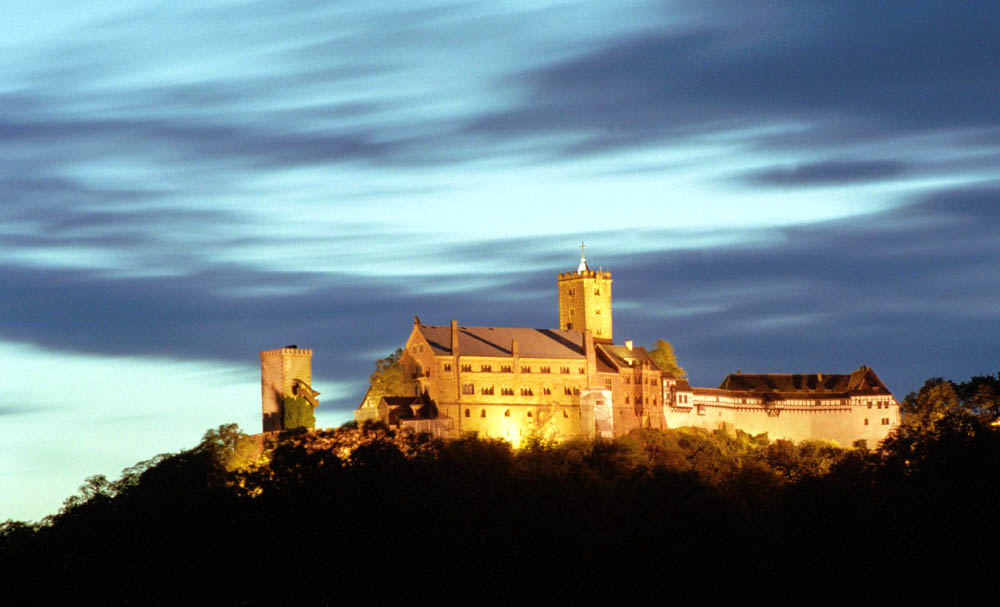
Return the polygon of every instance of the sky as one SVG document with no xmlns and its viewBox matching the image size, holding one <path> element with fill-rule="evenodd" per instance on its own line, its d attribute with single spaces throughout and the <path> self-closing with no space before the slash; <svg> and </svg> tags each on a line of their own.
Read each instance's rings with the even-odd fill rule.
<svg viewBox="0 0 1000 607">
<path fill-rule="evenodd" d="M 336 426 L 350 419 L 377 360 L 405 343 L 416 314 L 427 324 L 557 327 L 556 273 L 575 269 L 583 239 L 589 264 L 613 272 L 615 341 L 671 341 L 694 386 L 716 386 L 729 372 L 847 372 L 867 363 L 900 399 L 936 375 L 959 381 L 1000 371 L 1000 7 L 994 2 L 740 0 L 637 2 L 195 2 L 98 1 L 0 3 L 0 519 L 36 520 L 54 512 L 92 474 L 113 477 L 140 460 L 194 446 L 205 431 L 232 422 L 251 433 L 260 430 L 259 351 L 294 344 L 313 349 L 313 386 L 321 392 L 318 426 Z"/>
</svg>

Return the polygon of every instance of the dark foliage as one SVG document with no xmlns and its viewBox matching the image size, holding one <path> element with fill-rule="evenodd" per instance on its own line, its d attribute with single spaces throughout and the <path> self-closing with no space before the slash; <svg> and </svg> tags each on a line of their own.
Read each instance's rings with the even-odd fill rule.
<svg viewBox="0 0 1000 607">
<path fill-rule="evenodd" d="M 392 431 L 379 425 L 349 426 L 333 431 L 292 431 L 263 446 L 229 426 L 213 431 L 193 450 L 156 457 L 126 470 L 117 482 L 93 476 L 58 514 L 37 525 L 9 521 L 0 526 L 0 572 L 34 593 L 34 602 L 61 604 L 92 588 L 104 604 L 306 604 L 419 602 L 421 598 L 488 603 L 514 600 L 527 603 L 612 600 L 617 604 L 687 599 L 745 601 L 751 597 L 806 597 L 823 602 L 886 599 L 922 602 L 991 586 L 1000 499 L 1000 434 L 981 411 L 960 405 L 974 400 L 958 384 L 958 405 L 901 429 L 876 448 L 845 450 L 823 443 L 767 442 L 766 438 L 688 430 L 635 432 L 614 442 L 575 441 L 553 446 L 535 443 L 515 453 L 503 442 L 473 439 L 446 442 Z"/>
</svg>

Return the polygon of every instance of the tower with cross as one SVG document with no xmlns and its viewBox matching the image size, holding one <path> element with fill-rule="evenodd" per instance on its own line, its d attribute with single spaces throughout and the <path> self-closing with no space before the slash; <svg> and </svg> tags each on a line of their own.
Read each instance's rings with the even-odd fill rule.
<svg viewBox="0 0 1000 607">
<path fill-rule="evenodd" d="M 595 341 L 611 343 L 613 338 L 612 327 L 611 285 L 612 281 L 610 272 L 589 269 L 585 256 L 585 243 L 581 242 L 581 258 L 576 272 L 559 273 L 557 281 L 559 297 L 559 313 L 560 329 L 585 331 L 590 330 Z"/>
</svg>

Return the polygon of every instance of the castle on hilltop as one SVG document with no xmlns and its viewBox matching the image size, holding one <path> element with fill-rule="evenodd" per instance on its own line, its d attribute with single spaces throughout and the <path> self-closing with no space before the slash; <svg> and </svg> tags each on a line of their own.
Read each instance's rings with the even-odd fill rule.
<svg viewBox="0 0 1000 607">
<path fill-rule="evenodd" d="M 451 439 L 468 435 L 509 440 L 515 446 L 532 437 L 560 440 L 573 438 L 618 437 L 638 428 L 673 428 L 687 426 L 767 435 L 772 439 L 826 439 L 848 447 L 861 439 L 873 446 L 900 422 L 899 404 L 871 368 L 863 366 L 848 374 L 730 374 L 717 389 L 693 387 L 684 379 L 659 368 L 647 350 L 629 340 L 618 346 L 613 341 L 611 272 L 590 269 L 582 250 L 577 270 L 557 275 L 559 329 L 460 326 L 454 319 L 447 325 L 425 325 L 416 316 L 400 360 L 403 379 L 402 395 L 374 398 L 370 391 L 354 413 L 356 421 L 378 420 L 392 427 L 408 428 Z"/>
</svg>

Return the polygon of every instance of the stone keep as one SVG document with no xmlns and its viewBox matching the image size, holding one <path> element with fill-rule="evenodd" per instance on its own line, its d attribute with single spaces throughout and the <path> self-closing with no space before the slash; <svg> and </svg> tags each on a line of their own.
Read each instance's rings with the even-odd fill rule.
<svg viewBox="0 0 1000 607">
<path fill-rule="evenodd" d="M 311 360 L 313 352 L 311 349 L 299 349 L 295 344 L 283 348 L 261 351 L 262 423 L 264 432 L 282 430 L 283 397 L 287 395 L 295 395 L 298 391 L 298 386 L 303 383 L 307 386 L 311 386 Z"/>
</svg>

